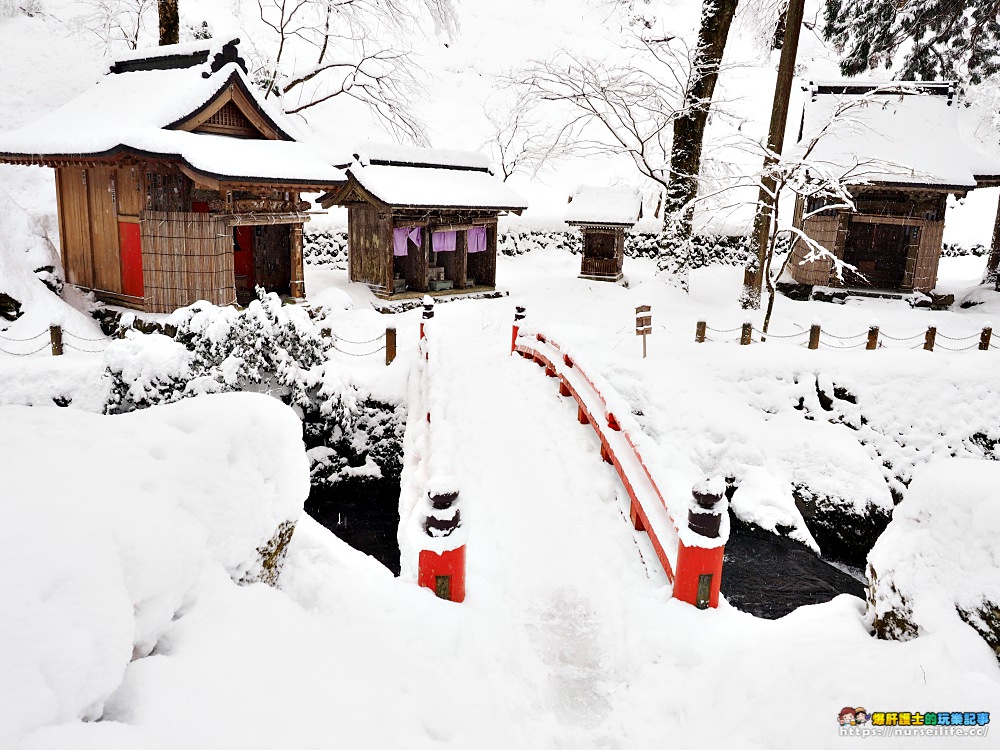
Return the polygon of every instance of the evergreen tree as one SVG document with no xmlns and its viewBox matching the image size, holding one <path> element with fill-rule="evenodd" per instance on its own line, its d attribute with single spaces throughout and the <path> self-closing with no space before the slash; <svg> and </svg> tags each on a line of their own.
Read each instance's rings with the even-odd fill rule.
<svg viewBox="0 0 1000 750">
<path fill-rule="evenodd" d="M 899 0 L 893 3 L 882 0 L 825 0 L 823 35 L 842 52 L 841 70 L 844 75 L 851 76 L 881 67 L 893 70 L 893 75 L 904 80 L 956 79 L 975 84 L 1000 71 L 1000 0 Z"/>
</svg>

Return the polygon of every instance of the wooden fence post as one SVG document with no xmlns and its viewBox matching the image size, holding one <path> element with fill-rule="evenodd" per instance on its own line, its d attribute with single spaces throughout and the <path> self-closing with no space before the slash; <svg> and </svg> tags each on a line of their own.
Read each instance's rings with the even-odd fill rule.
<svg viewBox="0 0 1000 750">
<path fill-rule="evenodd" d="M 396 340 L 396 327 L 388 326 L 385 333 L 386 342 L 385 351 L 385 360 L 386 366 L 390 365 L 394 360 L 396 356 L 397 341 Z"/>
<path fill-rule="evenodd" d="M 990 324 L 988 324 L 983 327 L 978 348 L 982 351 L 989 350 L 992 333 L 992 328 Z"/>
<path fill-rule="evenodd" d="M 695 339 L 697 343 L 705 343 L 707 323 L 704 321 L 698 321 L 696 325 L 696 337 Z"/>
<path fill-rule="evenodd" d="M 63 354 L 62 330 L 60 325 L 52 325 L 50 328 L 51 351 L 53 356 L 59 356 Z"/>
<path fill-rule="evenodd" d="M 818 349 L 819 343 L 820 343 L 821 327 L 819 324 L 812 324 L 810 328 L 808 347 L 808 349 L 813 350 Z"/>
<path fill-rule="evenodd" d="M 749 345 L 752 341 L 752 323 L 748 322 L 743 323 L 741 332 L 740 345 Z"/>
<path fill-rule="evenodd" d="M 925 341 L 923 347 L 924 350 L 933 351 L 935 343 L 937 328 L 933 323 L 928 325 L 925 335 Z"/>
<path fill-rule="evenodd" d="M 869 328 L 866 346 L 866 350 L 876 350 L 878 346 L 879 330 L 879 325 L 873 322 Z"/>
</svg>

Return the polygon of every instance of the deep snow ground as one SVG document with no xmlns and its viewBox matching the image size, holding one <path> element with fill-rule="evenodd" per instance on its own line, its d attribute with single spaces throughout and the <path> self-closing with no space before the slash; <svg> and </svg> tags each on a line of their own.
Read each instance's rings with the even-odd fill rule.
<svg viewBox="0 0 1000 750">
<path fill-rule="evenodd" d="M 877 641 L 868 634 L 861 601 L 845 595 L 774 621 L 757 620 L 726 605 L 706 613 L 672 601 L 659 572 L 623 516 L 616 476 L 600 459 L 592 431 L 576 423 L 574 407 L 536 366 L 509 355 L 512 298 L 439 304 L 434 331 L 441 345 L 439 374 L 450 397 L 444 414 L 458 437 L 453 463 L 469 533 L 468 599 L 462 606 L 444 603 L 349 548 L 305 517 L 300 522 L 279 588 L 237 587 L 222 575 L 203 576 L 152 656 L 132 662 L 99 723 L 68 723 L 24 737 L 19 747 L 285 747 L 430 748 L 651 748 L 671 744 L 708 747 L 843 747 L 835 716 L 845 704 L 890 711 L 993 710 L 1000 702 L 1000 671 L 984 642 L 965 625 L 903 643 Z M 532 325 L 555 331 L 644 414 L 644 430 L 662 447 L 661 466 L 678 492 L 687 492 L 694 477 L 726 467 L 754 467 L 770 481 L 745 508 L 767 518 L 794 513 L 776 490 L 797 471 L 855 494 L 887 492 L 878 464 L 848 427 L 805 418 L 794 408 L 795 380 L 821 369 L 832 381 L 849 385 L 885 434 L 904 432 L 895 458 L 918 471 L 926 456 L 958 448 L 957 435 L 980 422 L 998 423 L 992 381 L 995 352 L 809 351 L 777 339 L 750 347 L 692 343 L 695 320 L 704 314 L 720 329 L 738 322 L 738 271 L 717 268 L 694 272 L 689 299 L 652 278 L 651 264 L 627 260 L 631 289 L 577 280 L 578 257 L 543 251 L 500 261 L 500 281 L 526 301 Z M 933 314 L 943 331 L 974 332 L 998 307 L 928 314 L 898 302 L 868 301 L 841 306 L 778 300 L 774 329 L 792 331 L 819 317 L 832 329 L 851 333 L 877 314 L 885 331 L 916 331 Z M 333 321 L 341 333 L 374 331 L 392 320 L 398 328 L 402 363 L 413 358 L 419 312 L 383 318 L 370 310 L 367 289 L 346 283 L 343 273 L 309 268 L 307 282 L 313 300 L 344 311 Z M 70 353 L 59 360 L 46 356 L 2 360 L 5 399 L 61 384 L 81 393 L 80 408 L 97 399 L 101 356 Z M 651 301 L 656 329 L 645 362 L 631 328 L 636 300 Z M 378 363 L 343 357 L 343 366 L 391 373 Z M 956 287 L 975 279 L 979 268 L 952 273 Z M 399 390 L 398 372 L 383 385 Z M 35 543 L 48 543 L 41 527 Z"/>
</svg>

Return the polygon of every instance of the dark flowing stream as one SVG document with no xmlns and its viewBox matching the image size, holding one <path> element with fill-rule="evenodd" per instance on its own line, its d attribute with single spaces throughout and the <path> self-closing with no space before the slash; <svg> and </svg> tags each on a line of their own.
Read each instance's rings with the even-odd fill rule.
<svg viewBox="0 0 1000 750">
<path fill-rule="evenodd" d="M 864 584 L 839 568 L 832 565 L 798 542 L 738 521 L 731 516 L 731 532 L 725 551 L 721 590 L 726 599 L 737 608 L 761 618 L 777 619 L 804 605 L 823 603 L 842 593 L 850 594 L 863 599 L 865 595 Z"/>
</svg>

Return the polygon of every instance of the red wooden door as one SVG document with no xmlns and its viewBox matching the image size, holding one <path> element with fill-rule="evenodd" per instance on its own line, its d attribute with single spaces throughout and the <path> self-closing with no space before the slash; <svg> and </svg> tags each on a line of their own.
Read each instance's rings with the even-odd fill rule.
<svg viewBox="0 0 1000 750">
<path fill-rule="evenodd" d="M 253 248 L 254 230 L 253 226 L 237 226 L 234 230 L 234 271 L 237 289 L 253 289 L 255 282 Z"/>
<path fill-rule="evenodd" d="M 118 222 L 122 293 L 126 295 L 136 297 L 144 297 L 140 224 L 131 222 Z"/>
</svg>

